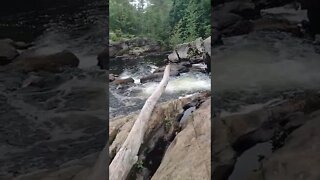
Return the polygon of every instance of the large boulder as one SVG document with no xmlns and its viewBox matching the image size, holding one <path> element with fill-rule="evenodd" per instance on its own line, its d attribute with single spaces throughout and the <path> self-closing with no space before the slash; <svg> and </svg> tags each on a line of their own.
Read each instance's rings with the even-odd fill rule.
<svg viewBox="0 0 320 180">
<path fill-rule="evenodd" d="M 211 179 L 211 135 L 210 131 L 211 127 L 211 99 L 208 99 L 194 113 L 192 117 L 187 120 L 185 128 L 180 132 L 178 134 L 168 148 L 163 158 L 159 167 L 156 172 L 151 179 L 154 180 L 170 179 L 181 180 L 189 180 L 198 179 L 207 180 Z"/>
<path fill-rule="evenodd" d="M 316 34 L 320 34 L 320 26 L 318 22 L 320 21 L 320 1 L 316 0 L 299 0 L 301 1 L 303 6 L 307 9 L 308 13 L 308 18 L 310 22 L 310 32 L 314 39 Z"/>
<path fill-rule="evenodd" d="M 173 51 L 173 52 L 168 55 L 168 60 L 171 62 L 176 63 L 180 61 L 180 59 L 176 50 Z"/>
<path fill-rule="evenodd" d="M 209 37 L 204 40 L 200 37 L 201 38 L 198 38 L 193 41 L 181 44 L 176 45 L 175 49 L 172 53 L 168 55 L 168 59 L 170 62 L 177 63 L 183 61 L 188 61 L 191 63 L 198 63 L 199 61 L 203 61 L 203 59 L 202 55 L 206 53 L 209 53 L 207 54 L 211 55 L 211 37 Z"/>
<path fill-rule="evenodd" d="M 246 19 L 252 19 L 257 17 L 258 15 L 259 17 L 259 11 L 256 10 L 255 4 L 250 2 L 236 1 L 232 1 L 220 5 L 214 8 L 214 11 L 225 13 L 231 13 L 236 14 Z"/>
<path fill-rule="evenodd" d="M 7 39 L 3 40 L 0 40 L 0 65 L 4 65 L 8 64 L 13 61 L 13 59 L 17 57 L 19 54 L 16 48 L 13 46 L 11 41 Z"/>
<path fill-rule="evenodd" d="M 28 55 L 19 57 L 12 63 L 8 65 L 7 69 L 20 70 L 26 72 L 39 71 L 58 72 L 62 70 L 62 68 L 67 67 L 78 67 L 79 63 L 79 59 L 71 52 L 66 50 L 55 54 L 47 55 Z"/>
<path fill-rule="evenodd" d="M 254 26 L 253 31 L 279 31 L 291 33 L 298 35 L 300 32 L 300 28 L 296 25 L 298 24 L 293 24 L 286 20 L 282 19 L 264 18 L 262 18 L 255 21 L 254 22 Z"/>
<path fill-rule="evenodd" d="M 116 85 L 121 85 L 125 84 L 134 83 L 134 79 L 132 78 L 122 78 L 124 79 L 120 78 L 118 78 L 113 81 Z"/>
<path fill-rule="evenodd" d="M 145 38 L 136 38 L 132 39 L 126 40 L 119 42 L 111 42 L 109 45 L 109 57 L 113 57 L 127 55 L 133 55 L 138 56 L 153 52 L 159 51 L 161 48 L 159 43 L 155 41 Z"/>
<path fill-rule="evenodd" d="M 211 57 L 211 36 L 210 36 L 203 41 L 204 51 L 210 55 Z"/>
<path fill-rule="evenodd" d="M 163 78 L 164 72 L 158 72 L 156 73 L 152 73 L 154 74 L 147 75 L 141 78 L 140 81 L 141 83 L 145 83 L 153 80 L 157 80 L 155 81 L 161 80 L 162 76 Z M 175 70 L 170 70 L 170 76 L 176 76 L 180 75 L 179 71 Z"/>
<path fill-rule="evenodd" d="M 213 22 L 218 30 L 222 30 L 229 27 L 230 26 L 240 21 L 244 19 L 240 16 L 232 13 L 226 13 L 217 11 L 216 13 L 214 10 L 212 17 L 213 15 Z"/>
<path fill-rule="evenodd" d="M 252 25 L 251 20 L 260 17 L 260 13 L 256 8 L 255 4 L 254 4 L 250 2 L 236 1 L 231 1 L 233 2 L 228 2 L 221 4 L 218 5 L 214 7 L 212 11 L 213 15 L 212 22 L 214 31 L 215 29 L 214 40 L 220 44 L 221 44 L 220 37 L 220 33 L 224 35 L 229 36 L 245 34 L 249 33 L 252 29 Z"/>
<path fill-rule="evenodd" d="M 102 69 L 107 69 L 108 67 L 107 68 L 109 57 L 109 49 L 107 48 L 105 49 L 101 52 L 99 53 L 97 58 L 98 60 L 98 66 Z"/>
<path fill-rule="evenodd" d="M 320 167 L 320 134 L 318 133 L 320 125 L 319 113 L 316 117 L 310 120 L 304 125 L 295 131 L 288 137 L 286 142 L 284 146 L 278 150 L 268 158 L 262 161 L 261 170 L 255 173 L 255 180 L 272 180 L 295 179 L 299 179 L 318 180 L 320 176 L 319 165 Z"/>
<path fill-rule="evenodd" d="M 109 46 L 109 57 L 113 58 L 114 57 L 121 55 L 125 52 L 129 50 L 129 49 L 128 45 L 124 42 L 120 42 L 116 43 L 110 43 Z"/>
</svg>

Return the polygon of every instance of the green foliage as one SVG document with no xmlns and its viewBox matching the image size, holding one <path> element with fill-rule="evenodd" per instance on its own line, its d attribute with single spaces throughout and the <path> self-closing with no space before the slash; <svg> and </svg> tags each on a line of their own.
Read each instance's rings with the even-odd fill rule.
<svg viewBox="0 0 320 180">
<path fill-rule="evenodd" d="M 204 37 L 210 36 L 211 32 L 211 27 L 210 23 L 211 18 L 210 9 L 210 1 L 206 0 L 174 0 L 173 6 L 170 12 L 171 16 L 170 23 L 174 26 L 173 31 L 170 42 L 174 45 L 178 43 L 192 41 L 197 38 L 200 37 L 206 38 Z"/>
<path fill-rule="evenodd" d="M 109 19 L 110 35 L 110 39 L 114 41 L 120 40 L 124 38 L 132 37 L 129 35 L 148 37 L 162 42 L 162 44 L 174 46 L 174 45 L 188 41 L 192 41 L 197 38 L 210 36 L 211 32 L 211 28 L 210 24 L 211 20 L 211 0 L 138 0 L 137 7 L 129 3 L 134 0 L 110 0 L 109 3 L 110 15 Z"/>
<path fill-rule="evenodd" d="M 113 41 L 117 42 L 126 40 L 135 38 L 135 36 L 130 34 L 126 34 L 124 33 L 120 30 L 116 30 L 115 32 L 109 32 L 109 37 L 111 41 Z"/>
<path fill-rule="evenodd" d="M 139 171 L 140 171 L 144 168 L 143 161 L 142 160 L 138 160 L 135 165 L 135 168 Z"/>
</svg>

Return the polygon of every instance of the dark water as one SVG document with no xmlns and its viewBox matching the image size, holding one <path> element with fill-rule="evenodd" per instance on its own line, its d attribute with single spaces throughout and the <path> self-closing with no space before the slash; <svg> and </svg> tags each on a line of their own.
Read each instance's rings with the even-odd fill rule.
<svg viewBox="0 0 320 180">
<path fill-rule="evenodd" d="M 164 58 L 165 60 L 167 55 L 158 55 L 160 56 L 146 57 L 141 57 L 130 59 L 116 58 L 110 59 L 109 67 L 110 73 L 115 74 L 120 74 L 127 70 L 129 70 L 132 72 L 136 72 L 140 70 L 140 74 L 141 73 L 144 73 L 142 72 L 141 71 L 149 69 L 150 71 L 152 68 L 156 68 L 153 66 L 161 66 L 165 65 L 164 60 Z"/>
<path fill-rule="evenodd" d="M 77 55 L 80 60 L 80 67 L 83 68 L 95 66 L 97 64 L 96 55 L 107 45 L 108 30 L 107 1 L 97 1 L 89 3 L 85 6 L 68 8 L 68 7 L 45 10 L 46 11 L 34 11 L 9 15 L 3 16 L 0 17 L 0 38 L 10 38 L 17 41 L 33 42 L 35 45 L 32 49 L 36 49 L 36 53 L 41 54 L 48 54 L 57 52 L 66 49 L 71 51 Z"/>
<path fill-rule="evenodd" d="M 107 126 L 106 115 L 106 81 L 105 72 L 97 69 L 97 54 L 107 45 L 107 10 L 106 1 L 91 2 L 85 6 L 74 8 L 58 8 L 45 11 L 20 13 L 0 17 L 0 38 L 10 38 L 17 41 L 33 42 L 34 46 L 28 49 L 36 54 L 49 54 L 58 52 L 66 49 L 74 53 L 80 60 L 80 69 L 73 68 L 60 73 L 34 72 L 30 73 L 10 72 L 0 72 L 0 104 L 1 108 L 0 117 L 0 180 L 5 176 L 16 176 L 41 170 L 55 168 L 69 161 L 80 159 L 87 155 L 99 152 L 105 146 L 107 134 L 105 130 Z M 33 83 L 28 85 L 28 81 Z"/>
</svg>

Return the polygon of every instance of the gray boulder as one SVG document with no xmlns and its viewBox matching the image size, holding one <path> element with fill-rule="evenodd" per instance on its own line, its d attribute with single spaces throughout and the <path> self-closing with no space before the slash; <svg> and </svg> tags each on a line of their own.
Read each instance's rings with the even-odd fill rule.
<svg viewBox="0 0 320 180">
<path fill-rule="evenodd" d="M 16 58 L 19 54 L 16 48 L 13 46 L 11 41 L 7 39 L 3 40 L 0 40 L 0 65 L 4 65 L 8 64 L 12 62 L 14 58 Z"/>
</svg>

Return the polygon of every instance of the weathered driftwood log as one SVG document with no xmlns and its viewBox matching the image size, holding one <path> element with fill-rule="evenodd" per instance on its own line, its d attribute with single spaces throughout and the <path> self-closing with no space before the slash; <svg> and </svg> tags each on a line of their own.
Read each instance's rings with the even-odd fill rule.
<svg viewBox="0 0 320 180">
<path fill-rule="evenodd" d="M 168 83 L 170 74 L 170 65 L 167 65 L 164 73 L 163 78 L 160 83 L 156 89 L 152 94 L 146 101 L 144 105 L 127 138 L 122 146 L 111 163 L 109 167 L 109 174 L 110 172 L 109 180 L 124 180 L 138 159 L 138 152 L 143 141 L 144 135 L 145 134 L 147 121 L 149 120 L 153 110 L 157 102 L 161 95 L 164 91 Z"/>
</svg>

